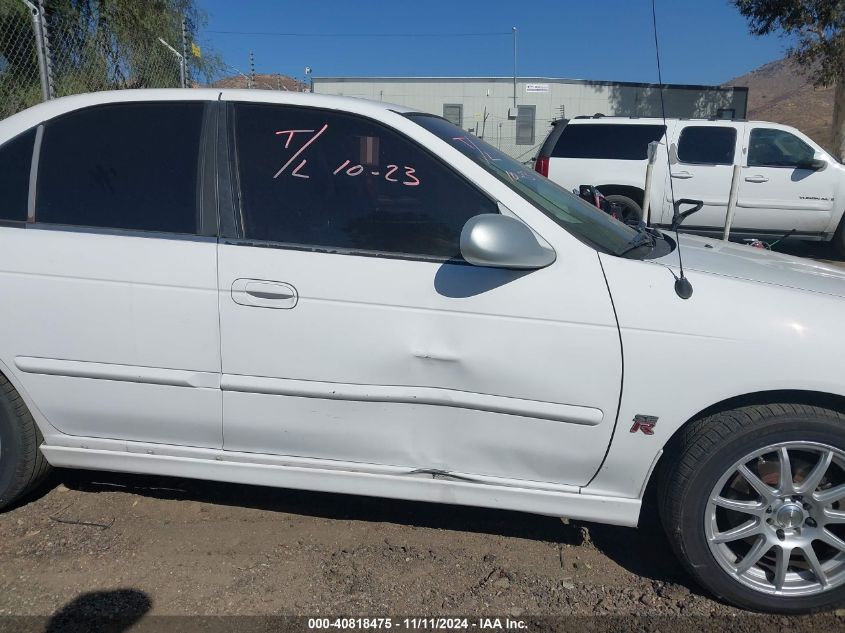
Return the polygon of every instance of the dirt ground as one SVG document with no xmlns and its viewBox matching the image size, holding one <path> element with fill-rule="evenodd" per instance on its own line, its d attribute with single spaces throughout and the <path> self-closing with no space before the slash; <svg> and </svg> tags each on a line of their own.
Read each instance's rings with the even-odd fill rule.
<svg viewBox="0 0 845 633">
<path fill-rule="evenodd" d="M 590 616 L 565 630 L 677 630 L 695 627 L 705 630 L 845 630 L 845 610 L 819 620 L 746 615 L 708 597 L 677 563 L 656 523 L 633 529 L 576 522 L 508 512 L 153 477 L 128 476 L 108 473 L 57 471 L 33 498 L 0 516 L 0 631 L 140 630 L 162 630 L 167 619 L 155 616 L 286 615 L 402 616 L 481 615 L 518 618 Z M 79 615 L 125 617 L 124 625 L 108 628 L 69 624 Z M 208 620 L 210 630 L 242 630 L 234 621 Z M 557 620 L 536 620 L 534 630 L 553 628 Z M 185 631 L 190 620 L 182 617 L 173 630 Z M 54 619 L 15 619 L 10 616 L 42 616 Z M 656 618 L 657 625 L 645 627 L 643 618 Z"/>
</svg>

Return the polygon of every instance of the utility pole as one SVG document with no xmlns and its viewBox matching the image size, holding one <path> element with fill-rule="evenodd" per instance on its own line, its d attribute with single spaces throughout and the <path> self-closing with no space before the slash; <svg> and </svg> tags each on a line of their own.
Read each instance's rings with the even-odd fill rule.
<svg viewBox="0 0 845 633">
<path fill-rule="evenodd" d="M 514 109 L 517 109 L 517 26 L 512 26 L 513 42 L 513 101 Z"/>
<path fill-rule="evenodd" d="M 180 75 L 182 88 L 188 88 L 187 81 L 187 35 L 186 20 L 183 16 L 181 23 L 181 29 L 182 51 L 180 62 Z"/>
</svg>

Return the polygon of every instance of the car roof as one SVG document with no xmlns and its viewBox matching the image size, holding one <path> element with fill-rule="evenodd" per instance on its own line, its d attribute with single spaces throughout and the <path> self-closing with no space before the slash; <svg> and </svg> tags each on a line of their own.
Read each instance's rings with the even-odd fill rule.
<svg viewBox="0 0 845 633">
<path fill-rule="evenodd" d="M 282 104 L 308 106 L 349 112 L 382 119 L 387 113 L 409 113 L 415 110 L 403 106 L 359 98 L 288 91 L 202 88 L 196 89 L 177 89 L 132 89 L 87 93 L 58 98 L 34 106 L 0 121 L 0 142 L 21 130 L 30 128 L 44 121 L 65 113 L 92 106 L 114 103 L 185 101 L 226 101 Z"/>
</svg>

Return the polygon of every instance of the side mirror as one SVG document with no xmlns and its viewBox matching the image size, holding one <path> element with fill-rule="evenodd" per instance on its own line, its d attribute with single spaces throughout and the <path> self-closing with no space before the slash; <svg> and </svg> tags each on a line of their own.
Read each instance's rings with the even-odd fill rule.
<svg viewBox="0 0 845 633">
<path fill-rule="evenodd" d="M 460 240 L 460 247 L 463 258 L 471 264 L 478 266 L 519 269 L 539 269 L 552 264 L 556 258 L 556 253 L 549 244 L 540 242 L 530 228 L 513 217 L 496 214 L 483 214 L 470 218 L 462 229 Z"/>
<path fill-rule="evenodd" d="M 822 152 L 816 152 L 812 158 L 801 162 L 796 165 L 796 169 L 801 169 L 815 171 L 822 171 L 828 166 L 828 158 Z"/>
</svg>

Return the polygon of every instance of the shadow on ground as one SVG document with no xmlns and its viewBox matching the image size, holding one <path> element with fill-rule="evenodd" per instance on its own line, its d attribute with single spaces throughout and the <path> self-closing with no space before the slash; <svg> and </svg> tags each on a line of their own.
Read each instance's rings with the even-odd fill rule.
<svg viewBox="0 0 845 633">
<path fill-rule="evenodd" d="M 809 242 L 797 240 L 787 240 L 775 246 L 775 251 L 786 254 L 802 257 L 812 258 L 826 261 L 834 263 L 845 263 L 845 257 L 837 252 L 831 243 Z"/>
<path fill-rule="evenodd" d="M 128 630 L 151 610 L 152 604 L 151 600 L 144 592 L 134 589 L 119 589 L 117 590 L 90 592 L 79 595 L 72 601 L 62 607 L 51 616 L 45 628 L 45 633 L 121 633 Z"/>
<path fill-rule="evenodd" d="M 156 499 L 185 500 L 235 507 L 249 508 L 333 520 L 349 520 L 394 524 L 532 540 L 572 546 L 592 546 L 628 571 L 651 580 L 679 583 L 698 593 L 697 588 L 672 554 L 666 537 L 657 520 L 652 517 L 639 529 L 575 521 L 563 522 L 558 518 L 501 510 L 285 489 L 153 476 L 84 471 L 60 471 L 59 479 L 69 488 L 89 493 L 122 491 Z"/>
</svg>

